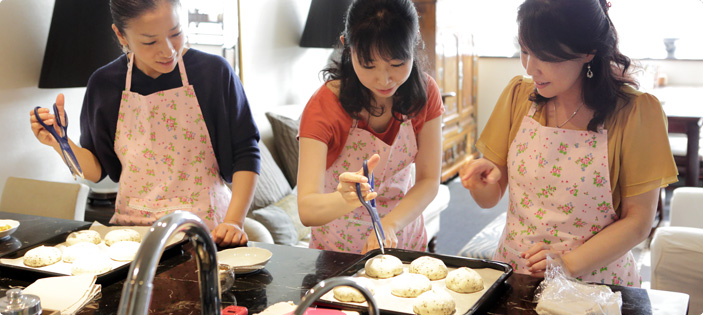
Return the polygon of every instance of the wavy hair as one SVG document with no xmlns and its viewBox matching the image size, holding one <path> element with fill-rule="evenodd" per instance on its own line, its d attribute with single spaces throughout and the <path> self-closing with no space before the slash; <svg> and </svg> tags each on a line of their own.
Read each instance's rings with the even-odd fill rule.
<svg viewBox="0 0 703 315">
<path fill-rule="evenodd" d="M 632 63 L 630 59 L 619 51 L 617 33 L 607 11 L 609 7 L 606 0 L 526 0 L 518 9 L 519 42 L 530 49 L 538 59 L 549 62 L 556 62 L 574 59 L 583 54 L 595 54 L 590 64 L 593 77 L 582 80 L 582 93 L 585 105 L 594 111 L 594 115 L 588 125 L 588 130 L 596 131 L 598 126 L 614 113 L 619 98 L 629 102 L 630 96 L 621 89 L 627 84 L 637 87 L 637 83 L 628 71 Z M 535 88 L 529 99 L 539 104 L 547 103 L 548 99 L 540 95 Z M 587 64 L 585 64 L 581 74 L 585 76 Z"/>
<path fill-rule="evenodd" d="M 411 0 L 356 0 L 350 5 L 345 18 L 345 28 L 342 34 L 344 38 L 340 59 L 333 61 L 332 65 L 321 72 L 326 80 L 340 80 L 339 100 L 346 112 L 355 119 L 360 119 L 359 113 L 364 109 L 374 116 L 381 116 L 383 111 L 374 106 L 373 92 L 363 86 L 353 68 L 351 49 L 355 50 L 359 63 L 364 64 L 372 62 L 374 53 L 378 53 L 384 59 L 413 60 L 411 75 L 398 89 L 393 96 L 393 104 L 391 110 L 395 119 L 402 120 L 403 116 L 414 117 L 425 105 L 427 100 L 426 79 L 421 68 L 421 59 L 418 48 L 421 43 L 419 28 L 418 15 Z"/>
</svg>

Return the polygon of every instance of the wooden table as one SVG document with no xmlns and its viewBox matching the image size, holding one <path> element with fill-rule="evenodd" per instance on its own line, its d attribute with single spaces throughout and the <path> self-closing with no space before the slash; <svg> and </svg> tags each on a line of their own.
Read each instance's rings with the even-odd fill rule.
<svg viewBox="0 0 703 315">
<path fill-rule="evenodd" d="M 700 100 L 703 95 L 703 87 L 679 86 L 668 86 L 651 90 L 650 93 L 656 96 L 661 102 L 668 119 L 668 132 L 686 134 L 687 138 L 686 161 L 686 186 L 698 186 L 699 182 L 698 178 L 700 173 L 699 145 L 701 129 L 703 125 L 703 101 Z"/>
</svg>

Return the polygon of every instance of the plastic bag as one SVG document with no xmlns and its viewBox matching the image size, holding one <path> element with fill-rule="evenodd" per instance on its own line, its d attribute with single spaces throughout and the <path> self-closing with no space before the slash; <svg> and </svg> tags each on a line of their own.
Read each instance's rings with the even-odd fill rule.
<svg viewBox="0 0 703 315">
<path fill-rule="evenodd" d="M 621 292 L 614 292 L 608 287 L 604 285 L 585 284 L 570 277 L 564 267 L 560 257 L 548 255 L 547 260 L 547 267 L 544 279 L 536 290 L 534 299 L 537 304 L 535 311 L 539 314 L 550 314 L 554 315 L 569 314 L 606 314 L 610 315 L 615 314 L 621 314 L 622 301 Z"/>
</svg>

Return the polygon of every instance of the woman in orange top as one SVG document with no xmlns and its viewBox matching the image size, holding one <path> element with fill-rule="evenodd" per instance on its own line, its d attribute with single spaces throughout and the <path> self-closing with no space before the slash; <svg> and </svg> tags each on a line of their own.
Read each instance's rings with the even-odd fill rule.
<svg viewBox="0 0 703 315">
<path fill-rule="evenodd" d="M 440 122 L 443 109 L 437 85 L 428 75 L 422 72 L 418 61 L 417 48 L 420 43 L 418 17 L 411 0 L 356 0 L 347 13 L 345 30 L 340 39 L 343 45 L 341 59 L 331 68 L 324 70 L 327 82 L 314 94 L 308 103 L 301 119 L 298 188 L 298 200 L 300 219 L 305 225 L 313 226 L 310 248 L 362 253 L 379 247 L 371 226 L 371 219 L 356 195 L 355 184 L 360 182 L 366 200 L 377 198 L 378 210 L 386 237 L 385 246 L 419 250 L 425 250 L 427 239 L 421 213 L 436 195 L 440 179 L 441 140 L 440 135 Z M 369 159 L 369 172 L 374 171 L 376 191 L 371 193 L 368 181 L 361 171 L 362 161 Z M 415 186 L 411 185 L 411 166 L 414 162 L 417 167 Z"/>
</svg>

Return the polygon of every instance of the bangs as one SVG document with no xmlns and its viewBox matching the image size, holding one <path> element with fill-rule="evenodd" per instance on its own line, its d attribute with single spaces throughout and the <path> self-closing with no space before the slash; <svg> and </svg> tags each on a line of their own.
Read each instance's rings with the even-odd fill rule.
<svg viewBox="0 0 703 315">
<path fill-rule="evenodd" d="M 413 52 L 416 45 L 415 41 L 417 40 L 413 30 L 409 29 L 402 23 L 394 23 L 393 18 L 386 22 L 381 19 L 375 19 L 367 22 L 359 28 L 355 29 L 354 36 L 351 40 L 350 44 L 354 49 L 357 55 L 358 61 L 363 64 L 368 64 L 374 61 L 373 56 L 377 54 L 381 58 L 385 60 L 409 60 L 413 58 Z"/>
<path fill-rule="evenodd" d="M 538 59 L 548 62 L 559 62 L 574 59 L 580 56 L 570 50 L 570 49 L 561 37 L 558 28 L 554 26 L 564 24 L 559 17 L 548 15 L 547 11 L 542 11 L 536 8 L 525 8 L 526 2 L 520 9 L 518 16 L 518 27 L 519 31 L 518 38 L 520 45 L 529 49 Z M 521 14 L 519 13 L 530 12 L 530 14 Z"/>
</svg>

